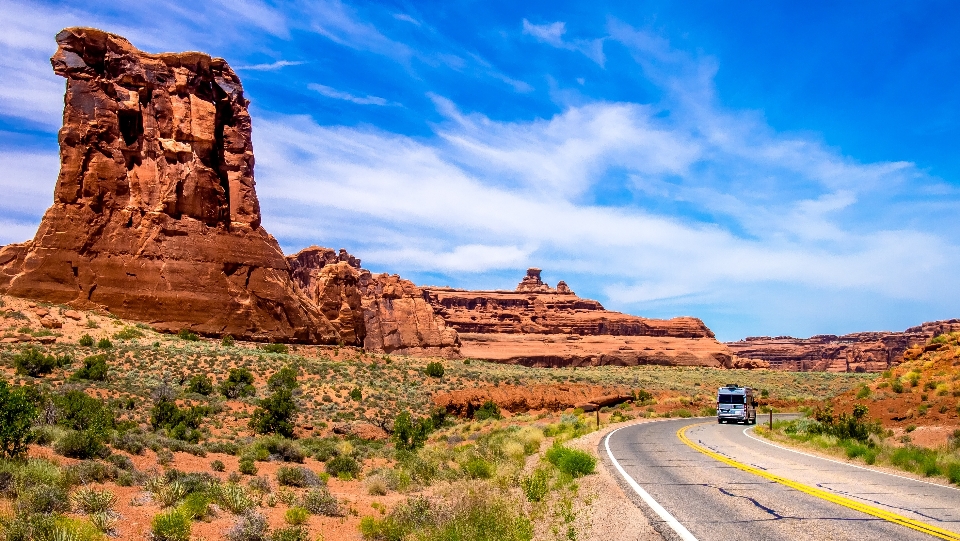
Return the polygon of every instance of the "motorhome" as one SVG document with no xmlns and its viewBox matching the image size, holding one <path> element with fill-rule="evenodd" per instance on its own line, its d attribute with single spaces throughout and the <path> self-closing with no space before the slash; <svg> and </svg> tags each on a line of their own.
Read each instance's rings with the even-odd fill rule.
<svg viewBox="0 0 960 541">
<path fill-rule="evenodd" d="M 754 389 L 739 386 L 734 383 L 718 389 L 717 404 L 717 417 L 718 423 L 732 422 L 737 423 L 756 424 L 757 402 Z"/>
</svg>

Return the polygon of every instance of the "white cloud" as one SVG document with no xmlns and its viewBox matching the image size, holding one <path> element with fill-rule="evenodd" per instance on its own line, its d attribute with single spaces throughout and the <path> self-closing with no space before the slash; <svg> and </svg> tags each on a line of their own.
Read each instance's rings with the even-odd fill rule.
<svg viewBox="0 0 960 541">
<path fill-rule="evenodd" d="M 279 60 L 271 63 L 249 65 L 247 66 L 236 66 L 234 69 L 244 71 L 275 71 L 285 67 L 303 65 L 305 61 L 293 61 Z"/>
<path fill-rule="evenodd" d="M 311 83 L 307 87 L 327 97 L 351 102 L 362 105 L 373 105 L 382 106 L 390 104 L 387 100 L 383 98 L 369 95 L 362 97 L 355 96 L 346 92 L 340 91 L 328 86 L 315 83 Z"/>
<path fill-rule="evenodd" d="M 404 13 L 398 13 L 393 15 L 395 19 L 413 24 L 419 27 L 422 23 L 416 19 L 409 15 Z"/>
<path fill-rule="evenodd" d="M 540 25 L 531 23 L 526 19 L 522 19 L 523 34 L 533 36 L 537 40 L 555 47 L 580 52 L 601 66 L 605 65 L 605 57 L 603 49 L 603 38 L 588 40 L 576 39 L 572 41 L 565 40 L 563 36 L 566 32 L 566 23 L 561 21 Z"/>
</svg>

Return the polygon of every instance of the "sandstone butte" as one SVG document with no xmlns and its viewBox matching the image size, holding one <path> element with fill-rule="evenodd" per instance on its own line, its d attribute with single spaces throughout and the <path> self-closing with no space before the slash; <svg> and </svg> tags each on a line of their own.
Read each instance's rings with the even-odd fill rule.
<svg viewBox="0 0 960 541">
<path fill-rule="evenodd" d="M 361 346 L 371 351 L 423 355 L 466 356 L 536 366 L 668 364 L 727 367 L 767 365 L 762 361 L 738 360 L 698 318 L 656 320 L 607 311 L 596 301 L 578 298 L 563 281 L 554 289 L 541 282 L 539 270 L 532 268 L 515 291 L 466 291 L 443 288 L 421 288 L 395 275 L 369 273 L 348 253 L 313 246 L 287 258 L 263 226 L 255 187 L 250 115 L 239 78 L 224 60 L 196 52 L 151 54 L 140 51 L 122 37 L 91 28 L 68 28 L 57 35 L 58 50 L 51 60 L 54 72 L 66 79 L 63 125 L 59 133 L 61 167 L 51 207 L 46 211 L 34 240 L 0 248 L 0 293 L 89 309 L 105 309 L 123 318 L 145 322 L 162 331 L 191 330 L 207 336 L 229 335 L 247 340 Z"/>
<path fill-rule="evenodd" d="M 740 360 L 725 346 L 716 340 L 713 333 L 698 318 L 680 317 L 667 320 L 650 319 L 606 310 L 598 301 L 578 297 L 562 280 L 555 289 L 542 282 L 540 269 L 531 268 L 514 291 L 473 291 L 435 287 L 422 287 L 434 309 L 450 327 L 459 332 L 463 356 L 538 367 L 614 365 L 629 366 L 645 364 L 756 368 L 769 366 L 764 360 Z"/>
<path fill-rule="evenodd" d="M 768 361 L 771 368 L 785 370 L 845 372 L 873 372 L 885 370 L 902 362 L 905 350 L 917 347 L 922 347 L 932 338 L 941 334 L 960 331 L 960 319 L 951 319 L 924 323 L 919 326 L 909 328 L 902 332 L 863 332 L 844 335 L 819 335 L 804 339 L 787 336 L 771 337 L 751 337 L 735 342 L 726 342 L 727 346 L 739 357 Z"/>
</svg>

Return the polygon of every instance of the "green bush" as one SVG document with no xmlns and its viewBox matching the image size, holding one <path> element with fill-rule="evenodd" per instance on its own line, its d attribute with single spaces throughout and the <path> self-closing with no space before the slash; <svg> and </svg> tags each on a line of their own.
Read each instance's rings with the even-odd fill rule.
<svg viewBox="0 0 960 541">
<path fill-rule="evenodd" d="M 226 536 L 229 541 L 267 541 L 268 524 L 266 518 L 260 513 L 254 510 L 250 510 L 237 519 L 232 528 L 227 532 Z"/>
<path fill-rule="evenodd" d="M 285 513 L 285 520 L 289 525 L 298 526 L 306 523 L 309 517 L 309 511 L 301 507 L 294 506 L 288 509 Z"/>
<path fill-rule="evenodd" d="M 482 404 L 481 407 L 474 411 L 472 416 L 474 420 L 480 421 L 488 419 L 503 419 L 499 407 L 492 400 L 488 400 Z"/>
<path fill-rule="evenodd" d="M 185 516 L 178 510 L 173 510 L 155 515 L 151 524 L 151 532 L 153 541 L 190 541 L 191 525 L 190 519 Z"/>
<path fill-rule="evenodd" d="M 113 346 L 112 342 L 107 338 L 105 337 L 100 339 L 97 343 L 97 347 L 100 349 L 111 349 Z"/>
<path fill-rule="evenodd" d="M 538 468 L 529 477 L 523 477 L 520 481 L 520 486 L 529 502 L 541 502 L 549 491 L 550 473 L 547 469 L 542 468 Z"/>
<path fill-rule="evenodd" d="M 352 457 L 344 455 L 340 455 L 327 461 L 325 466 L 326 472 L 333 476 L 340 477 L 345 477 L 352 478 L 357 476 L 360 472 L 360 464 Z"/>
<path fill-rule="evenodd" d="M 225 347 L 230 347 L 234 346 L 235 342 L 235 340 L 233 336 L 228 334 L 228 335 L 223 336 L 221 340 L 221 345 Z"/>
<path fill-rule="evenodd" d="M 292 527 L 279 528 L 273 531 L 270 535 L 270 541 L 309 541 L 309 536 L 306 530 L 300 526 L 290 526 Z"/>
<path fill-rule="evenodd" d="M 191 377 L 188 384 L 187 389 L 188 392 L 199 394 L 205 396 L 212 394 L 214 390 L 213 382 L 204 374 L 198 374 Z"/>
<path fill-rule="evenodd" d="M 84 486 L 77 489 L 72 498 L 75 508 L 79 511 L 86 514 L 91 514 L 107 512 L 112 510 L 117 501 L 117 496 L 108 490 L 98 490 Z"/>
<path fill-rule="evenodd" d="M 188 329 L 184 328 L 179 331 L 177 335 L 180 339 L 187 341 L 199 341 L 199 336 L 195 333 Z"/>
<path fill-rule="evenodd" d="M 547 452 L 545 456 L 547 460 L 561 471 L 574 477 L 578 477 L 593 473 L 596 466 L 596 459 L 589 454 L 579 450 L 571 449 L 555 443 Z"/>
<path fill-rule="evenodd" d="M 276 343 L 271 343 L 267 344 L 263 344 L 261 347 L 262 350 L 269 353 L 286 354 L 288 353 L 288 346 L 284 344 Z"/>
<path fill-rule="evenodd" d="M 481 457 L 473 457 L 466 461 L 462 466 L 464 472 L 470 479 L 489 479 L 493 474 L 494 469 L 492 465 Z"/>
<path fill-rule="evenodd" d="M 442 378 L 444 374 L 445 370 L 443 365 L 439 362 L 429 362 L 426 367 L 425 372 L 427 376 L 435 378 Z"/>
<path fill-rule="evenodd" d="M 284 389 L 292 391 L 298 387 L 297 379 L 298 375 L 298 372 L 296 368 L 291 366 L 282 368 L 270 376 L 267 383 L 269 391 L 274 392 Z"/>
<path fill-rule="evenodd" d="M 54 444 L 54 451 L 62 456 L 79 459 L 102 458 L 108 456 L 110 451 L 104 444 L 103 434 L 92 430 L 71 430 Z"/>
<path fill-rule="evenodd" d="M 103 433 L 115 426 L 115 413 L 109 405 L 100 400 L 91 397 L 82 391 L 74 389 L 59 395 L 54 395 L 52 400 L 58 411 L 58 417 L 57 424 L 75 430 L 91 430 L 96 432 Z"/>
<path fill-rule="evenodd" d="M 89 334 L 85 334 L 80 337 L 78 344 L 84 347 L 92 347 L 94 344 L 94 340 Z"/>
<path fill-rule="evenodd" d="M 45 355 L 38 349 L 34 347 L 30 347 L 25 350 L 13 356 L 13 360 L 17 375 L 28 375 L 32 377 L 39 377 L 50 373 L 56 368 L 69 364 L 73 360 L 67 356 L 57 357 L 50 355 Z"/>
<path fill-rule="evenodd" d="M 223 395 L 228 398 L 235 398 L 245 396 L 251 396 L 255 394 L 255 389 L 253 385 L 255 380 L 251 372 L 245 368 L 234 368 L 230 370 L 228 377 L 220 386 L 220 390 Z"/>
<path fill-rule="evenodd" d="M 135 327 L 126 326 L 120 331 L 114 334 L 114 338 L 121 340 L 128 340 L 140 338 L 144 337 L 144 333 Z"/>
<path fill-rule="evenodd" d="M 349 395 L 351 399 L 357 402 L 362 401 L 362 391 L 360 387 L 355 387 L 350 391 Z"/>
<path fill-rule="evenodd" d="M 278 459 L 284 462 L 290 462 L 303 463 L 306 455 L 302 448 L 293 440 L 278 436 L 271 436 L 258 439 L 249 451 L 268 460 L 274 460 Z"/>
<path fill-rule="evenodd" d="M 289 486 L 301 488 L 315 486 L 322 484 L 321 480 L 314 472 L 307 468 L 302 466 L 283 466 L 277 469 L 276 475 L 277 481 L 281 486 Z"/>
<path fill-rule="evenodd" d="M 258 471 L 257 467 L 252 459 L 241 459 L 239 462 L 239 472 L 245 475 L 255 475 Z"/>
<path fill-rule="evenodd" d="M 952 462 L 947 465 L 946 470 L 946 475 L 949 481 L 954 484 L 960 485 L 960 462 Z"/>
<path fill-rule="evenodd" d="M 645 390 L 641 389 L 637 390 L 633 393 L 633 399 L 636 404 L 644 404 L 653 401 L 653 395 L 649 392 Z"/>
<path fill-rule="evenodd" d="M 423 446 L 429 434 L 433 428 L 433 424 L 430 418 L 425 418 L 414 420 L 408 411 L 404 411 L 396 416 L 394 421 L 392 438 L 398 450 L 414 450 Z"/>
<path fill-rule="evenodd" d="M 106 361 L 106 356 L 101 354 L 88 357 L 83 360 L 83 366 L 70 376 L 71 380 L 106 381 L 108 368 Z"/>
<path fill-rule="evenodd" d="M 204 518 L 209 515 L 210 511 L 209 506 L 211 502 L 210 496 L 203 492 L 189 492 L 178 509 L 184 516 L 191 520 L 199 520 Z"/>
<path fill-rule="evenodd" d="M 37 416 L 37 410 L 23 388 L 16 388 L 9 386 L 5 380 L 0 379 L 0 456 L 9 457 L 18 457 L 24 453 L 32 439 L 32 425 Z"/>
<path fill-rule="evenodd" d="M 902 381 L 899 379 L 895 379 L 891 384 L 891 388 L 894 392 L 899 394 L 904 392 L 904 387 Z"/>
<path fill-rule="evenodd" d="M 221 472 L 225 471 L 225 465 L 222 461 L 218 459 L 211 462 L 211 469 L 212 469 L 217 472 Z"/>
<path fill-rule="evenodd" d="M 201 436 L 200 427 L 203 419 L 209 412 L 209 408 L 204 406 L 194 406 L 187 408 L 179 408 L 174 401 L 160 398 L 151 409 L 151 424 L 155 430 L 162 429 L 167 429 L 171 438 L 192 443 L 197 443 Z"/>
<path fill-rule="evenodd" d="M 69 496 L 64 486 L 48 484 L 41 484 L 21 491 L 16 501 L 17 510 L 23 514 L 41 514 L 64 513 L 70 511 Z"/>
<path fill-rule="evenodd" d="M 294 435 L 294 427 L 292 419 L 296 412 L 296 405 L 290 390 L 283 388 L 276 391 L 268 397 L 259 401 L 258 406 L 254 411 L 250 421 L 249 425 L 257 434 L 278 434 L 291 439 Z"/>
</svg>

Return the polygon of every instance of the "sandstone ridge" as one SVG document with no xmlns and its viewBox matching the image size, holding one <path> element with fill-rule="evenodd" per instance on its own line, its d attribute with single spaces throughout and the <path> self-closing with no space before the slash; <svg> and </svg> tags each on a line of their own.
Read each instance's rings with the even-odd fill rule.
<svg viewBox="0 0 960 541">
<path fill-rule="evenodd" d="M 924 323 L 919 326 L 909 328 L 902 332 L 863 332 L 844 335 L 819 335 L 804 339 L 786 336 L 772 337 L 749 337 L 736 342 L 726 342 L 727 346 L 737 355 L 744 358 L 765 360 L 770 363 L 771 368 L 786 370 L 845 372 L 873 372 L 885 370 L 902 362 L 904 352 L 915 346 L 921 346 L 937 335 L 960 331 L 960 320 L 953 319 Z"/>
</svg>

